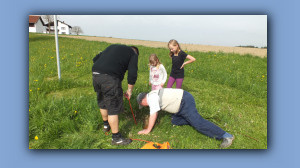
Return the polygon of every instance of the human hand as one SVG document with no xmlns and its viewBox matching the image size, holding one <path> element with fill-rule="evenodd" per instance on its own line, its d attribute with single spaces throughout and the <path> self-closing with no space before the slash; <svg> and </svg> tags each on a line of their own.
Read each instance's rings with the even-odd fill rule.
<svg viewBox="0 0 300 168">
<path fill-rule="evenodd" d="M 184 67 L 185 63 L 183 63 L 180 69 L 182 69 Z"/>
<path fill-rule="evenodd" d="M 124 94 L 125 97 L 129 99 L 130 99 L 132 94 L 131 90 L 127 90 Z"/>
<path fill-rule="evenodd" d="M 147 133 L 151 132 L 146 129 L 143 130 L 138 132 L 139 136 L 141 134 L 149 134 Z"/>
<path fill-rule="evenodd" d="M 149 85 L 151 85 L 151 82 L 149 82 Z"/>
<path fill-rule="evenodd" d="M 161 86 L 164 86 L 164 83 L 161 83 Z"/>
</svg>

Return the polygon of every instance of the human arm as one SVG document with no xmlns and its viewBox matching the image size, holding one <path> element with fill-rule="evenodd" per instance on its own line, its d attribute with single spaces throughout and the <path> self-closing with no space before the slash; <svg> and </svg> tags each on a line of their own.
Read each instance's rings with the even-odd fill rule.
<svg viewBox="0 0 300 168">
<path fill-rule="evenodd" d="M 194 62 L 196 60 L 193 56 L 189 55 L 188 54 L 186 58 L 189 59 L 187 62 L 184 62 L 180 69 L 181 69 L 185 66 L 184 65 Z"/>
<path fill-rule="evenodd" d="M 167 79 L 167 73 L 165 68 L 161 63 L 161 69 L 163 76 L 161 86 L 165 86 L 164 85 Z"/>
<path fill-rule="evenodd" d="M 151 67 L 150 65 L 149 74 L 149 85 L 151 85 L 152 76 L 151 73 Z"/>
<path fill-rule="evenodd" d="M 151 114 L 149 118 L 149 123 L 147 129 L 145 129 L 141 131 L 138 132 L 138 134 L 146 134 L 150 133 L 154 125 L 158 115 L 158 112 L 154 112 L 156 113 Z"/>
<path fill-rule="evenodd" d="M 130 60 L 128 66 L 128 76 L 127 78 L 128 84 L 133 85 L 134 85 L 137 79 L 138 73 L 137 75 L 138 67 L 138 57 L 137 55 L 133 55 Z"/>
<path fill-rule="evenodd" d="M 130 100 L 132 93 L 132 92 L 134 85 L 128 84 L 128 89 L 125 93 L 125 94 Z"/>
<path fill-rule="evenodd" d="M 93 63 L 94 63 L 101 57 L 102 53 L 102 51 L 100 51 L 93 59 Z"/>
</svg>

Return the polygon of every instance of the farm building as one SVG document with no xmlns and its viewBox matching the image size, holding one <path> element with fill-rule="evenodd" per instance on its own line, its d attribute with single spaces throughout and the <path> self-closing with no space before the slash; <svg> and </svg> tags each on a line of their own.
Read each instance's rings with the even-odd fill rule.
<svg viewBox="0 0 300 168">
<path fill-rule="evenodd" d="M 44 33 L 46 32 L 45 24 L 44 23 L 40 16 L 29 15 L 29 32 Z"/>
<path fill-rule="evenodd" d="M 57 30 L 58 34 L 71 34 L 71 30 L 73 28 L 69 25 L 65 23 L 63 22 L 65 21 L 61 21 L 57 20 Z M 49 33 L 48 26 L 48 24 L 50 24 L 50 34 L 53 33 L 54 35 L 54 22 L 51 22 L 47 24 L 45 24 L 47 33 Z"/>
</svg>

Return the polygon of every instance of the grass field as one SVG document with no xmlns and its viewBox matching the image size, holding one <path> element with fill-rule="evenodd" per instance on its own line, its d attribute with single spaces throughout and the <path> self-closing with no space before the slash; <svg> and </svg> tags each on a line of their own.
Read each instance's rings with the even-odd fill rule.
<svg viewBox="0 0 300 168">
<path fill-rule="evenodd" d="M 111 44 L 103 42 L 81 40 L 59 37 L 61 76 L 61 81 L 58 81 L 55 42 L 54 36 L 40 35 L 29 33 L 29 149 L 138 149 L 147 143 L 140 141 L 134 141 L 128 146 L 111 146 L 111 133 L 105 135 L 102 131 L 102 120 L 96 100 L 96 94 L 93 89 L 91 69 L 93 64 L 92 59 L 98 52 L 103 50 Z M 263 58 L 250 55 L 245 55 L 209 52 L 196 52 L 184 51 L 196 58 L 196 61 L 185 66 L 185 77 L 182 88 L 192 94 L 195 98 L 197 108 L 202 117 L 212 122 L 236 137 L 232 145 L 227 149 L 267 149 L 267 57 Z M 120 132 L 127 138 L 139 139 L 161 143 L 168 141 L 173 149 L 219 149 L 220 141 L 205 136 L 198 132 L 192 126 L 173 126 L 170 121 L 170 114 L 166 112 L 160 112 L 155 126 L 149 135 L 140 135 L 136 133 L 142 129 L 145 116 L 149 114 L 149 108 L 138 109 L 136 98 L 138 93 L 151 91 L 149 83 L 148 57 L 153 53 L 157 54 L 160 60 L 165 67 L 169 76 L 171 69 L 171 60 L 168 56 L 169 51 L 164 48 L 154 48 L 142 46 L 137 46 L 140 52 L 139 61 L 138 79 L 134 88 L 131 103 L 138 124 L 136 126 L 133 119 L 128 101 L 124 97 L 124 104 L 125 112 L 119 116 Z M 122 81 L 123 89 L 127 90 L 127 77 Z"/>
</svg>

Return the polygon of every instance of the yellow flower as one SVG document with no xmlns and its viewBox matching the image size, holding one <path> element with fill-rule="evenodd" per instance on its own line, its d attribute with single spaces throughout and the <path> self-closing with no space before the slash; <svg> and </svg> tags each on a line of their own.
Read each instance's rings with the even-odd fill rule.
<svg viewBox="0 0 300 168">
<path fill-rule="evenodd" d="M 38 140 L 38 136 L 35 136 L 35 140 Z"/>
<path fill-rule="evenodd" d="M 78 111 L 73 112 L 76 114 L 77 112 Z"/>
<path fill-rule="evenodd" d="M 216 56 L 215 54 L 214 56 Z"/>
<path fill-rule="evenodd" d="M 30 91 L 32 91 L 31 89 Z"/>
<path fill-rule="evenodd" d="M 73 55 L 72 53 L 71 55 Z"/>
<path fill-rule="evenodd" d="M 30 109 L 29 110 L 30 112 Z"/>
<path fill-rule="evenodd" d="M 38 90 L 40 89 L 39 87 Z"/>
<path fill-rule="evenodd" d="M 264 76 L 265 75 L 261 76 L 264 77 Z"/>
</svg>

